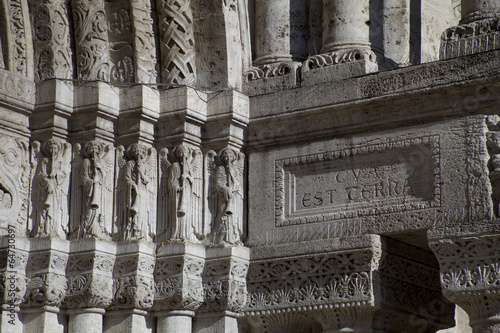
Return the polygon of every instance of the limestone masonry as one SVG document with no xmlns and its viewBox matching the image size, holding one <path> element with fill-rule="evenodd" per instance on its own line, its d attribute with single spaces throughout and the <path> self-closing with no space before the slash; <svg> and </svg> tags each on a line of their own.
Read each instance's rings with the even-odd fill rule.
<svg viewBox="0 0 500 333">
<path fill-rule="evenodd" d="M 406 333 L 447 332 L 500 333 L 500 0 L 193 0 L 0 0 L 0 259 L 1 333 L 320 333 L 349 332 Z"/>
</svg>

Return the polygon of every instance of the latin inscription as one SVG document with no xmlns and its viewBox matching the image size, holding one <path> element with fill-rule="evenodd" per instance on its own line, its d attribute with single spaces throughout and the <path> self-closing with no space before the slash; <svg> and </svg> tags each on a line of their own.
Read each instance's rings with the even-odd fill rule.
<svg viewBox="0 0 500 333">
<path fill-rule="evenodd" d="M 326 221 L 433 207 L 440 206 L 440 177 L 438 137 L 425 137 L 416 139 L 400 141 L 388 141 L 380 144 L 355 147 L 351 149 L 310 155 L 277 161 L 276 178 L 276 226 Z"/>
</svg>

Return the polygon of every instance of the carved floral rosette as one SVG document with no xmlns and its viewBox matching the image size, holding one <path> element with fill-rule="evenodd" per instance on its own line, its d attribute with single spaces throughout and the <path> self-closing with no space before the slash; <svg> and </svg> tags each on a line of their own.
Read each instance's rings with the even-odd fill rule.
<svg viewBox="0 0 500 333">
<path fill-rule="evenodd" d="M 113 296 L 113 287 L 112 272 L 115 259 L 110 255 L 95 254 L 95 252 L 81 255 L 70 256 L 68 263 L 67 272 L 68 288 L 64 302 L 64 306 L 68 308 L 106 308 L 111 304 Z"/>
<path fill-rule="evenodd" d="M 117 258 L 114 271 L 113 302 L 111 306 L 112 309 L 134 309 L 149 310 L 153 305 L 155 288 L 153 274 L 155 266 L 155 259 L 148 255 L 139 254 L 141 255 L 126 256 Z"/>
<path fill-rule="evenodd" d="M 197 310 L 204 300 L 203 289 L 201 275 L 203 271 L 204 263 L 201 259 L 189 256 L 177 256 L 179 257 L 158 258 L 156 269 L 155 304 L 153 309 L 158 310 Z"/>
</svg>

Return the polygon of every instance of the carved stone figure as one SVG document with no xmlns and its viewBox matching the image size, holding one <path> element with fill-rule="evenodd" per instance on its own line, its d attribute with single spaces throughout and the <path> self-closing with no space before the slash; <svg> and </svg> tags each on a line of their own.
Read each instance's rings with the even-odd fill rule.
<svg viewBox="0 0 500 333">
<path fill-rule="evenodd" d="M 208 204 L 207 217 L 213 224 L 212 231 L 215 243 L 219 244 L 226 243 L 236 245 L 241 244 L 243 233 L 243 174 L 245 157 L 243 153 L 238 153 L 229 147 L 221 150 L 218 156 L 214 151 L 209 151 L 206 156 L 207 186 L 207 194 Z"/>
<path fill-rule="evenodd" d="M 15 226 L 16 232 L 18 236 L 24 236 L 26 231 L 26 223 L 28 215 L 28 208 L 29 178 L 30 174 L 28 142 L 21 138 L 15 139 L 5 135 L 0 135 L 0 175 L 0 223 L 3 230 L 0 234 L 7 234 L 8 225 Z"/>
<path fill-rule="evenodd" d="M 161 204 L 166 211 L 166 226 L 164 226 L 167 240 L 178 240 L 195 242 L 199 242 L 204 236 L 202 221 L 201 206 L 202 208 L 201 197 L 202 184 L 201 177 L 201 150 L 194 148 L 190 148 L 182 144 L 175 147 L 169 155 L 168 149 L 163 149 L 160 157 L 160 161 L 162 169 L 162 185 L 163 187 Z"/>
<path fill-rule="evenodd" d="M 33 145 L 34 161 L 36 165 L 36 170 L 33 187 L 33 224 L 31 232 L 31 237 L 42 237 L 47 236 L 65 238 L 68 232 L 68 200 L 71 151 L 71 145 L 56 139 L 50 139 L 42 145 L 35 141 Z"/>
<path fill-rule="evenodd" d="M 71 232 L 73 237 L 80 238 L 88 237 L 109 238 L 112 232 L 113 182 L 113 175 L 114 151 L 111 145 L 107 145 L 96 141 L 88 141 L 82 152 L 80 144 L 76 144 L 74 148 L 73 159 L 72 194 L 72 221 Z"/>
<path fill-rule="evenodd" d="M 156 180 L 156 150 L 139 144 L 133 144 L 127 148 L 126 153 L 123 146 L 118 147 L 117 152 L 117 173 L 119 171 L 117 189 L 118 196 L 117 201 L 117 228 L 119 231 L 119 239 L 124 240 L 144 239 L 150 242 L 155 235 L 156 219 L 156 193 L 157 189 Z"/>
</svg>

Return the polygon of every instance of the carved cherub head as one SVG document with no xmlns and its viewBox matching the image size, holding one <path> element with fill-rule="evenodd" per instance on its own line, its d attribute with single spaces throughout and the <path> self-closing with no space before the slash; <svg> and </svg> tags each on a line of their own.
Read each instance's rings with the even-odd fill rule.
<svg viewBox="0 0 500 333">
<path fill-rule="evenodd" d="M 48 139 L 50 140 L 46 141 L 43 147 L 43 150 L 46 155 L 51 156 L 58 156 L 61 150 L 61 143 L 54 139 Z"/>
<path fill-rule="evenodd" d="M 136 161 L 136 162 L 140 162 L 144 161 L 147 155 L 147 151 L 145 147 L 139 144 L 131 144 L 133 145 L 129 146 L 127 151 L 129 158 Z"/>
<path fill-rule="evenodd" d="M 183 161 L 185 159 L 189 156 L 189 148 L 181 144 L 181 145 L 176 146 L 173 151 L 174 158 L 179 161 Z"/>
<path fill-rule="evenodd" d="M 98 157 L 101 155 L 102 151 L 102 146 L 98 143 L 95 141 L 89 141 L 85 146 L 85 150 L 84 152 L 87 158 L 93 159 L 97 156 Z"/>
<path fill-rule="evenodd" d="M 236 159 L 237 158 L 236 153 L 233 149 L 229 148 L 224 148 L 226 149 L 221 150 L 220 155 L 220 159 L 223 165 L 230 166 Z"/>
</svg>

